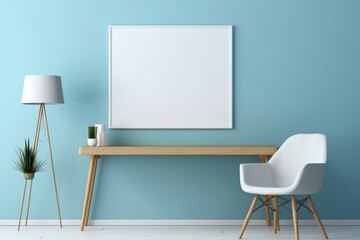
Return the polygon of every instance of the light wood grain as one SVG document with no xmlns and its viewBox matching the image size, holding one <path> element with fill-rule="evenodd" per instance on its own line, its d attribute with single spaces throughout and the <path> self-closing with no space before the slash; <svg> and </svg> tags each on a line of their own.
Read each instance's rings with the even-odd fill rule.
<svg viewBox="0 0 360 240">
<path fill-rule="evenodd" d="M 81 231 L 84 231 L 84 226 L 88 225 L 88 223 L 91 206 L 92 195 L 95 182 L 96 168 L 98 159 L 103 155 L 147 155 L 145 156 L 154 155 L 183 155 L 187 156 L 202 155 L 233 155 L 254 156 L 258 156 L 262 162 L 268 162 L 268 155 L 272 155 L 277 151 L 277 147 L 265 146 L 104 146 L 99 147 L 79 147 L 79 155 L 90 155 L 91 159 L 88 176 L 88 180 L 85 194 L 83 212 L 81 223 Z M 267 207 L 267 221 L 270 225 L 270 217 Z"/>
<path fill-rule="evenodd" d="M 96 157 L 92 157 L 91 161 L 90 161 L 88 177 L 87 184 L 84 201 L 83 213 L 81 223 L 81 231 L 85 230 L 84 229 L 85 224 L 87 220 L 89 211 L 88 209 L 90 208 L 89 201 L 90 191 L 92 190 L 91 188 L 91 184 L 93 175 L 93 171 L 95 166 Z"/>
<path fill-rule="evenodd" d="M 258 195 L 254 195 L 254 197 L 251 205 L 246 217 L 242 226 L 239 234 L 238 239 L 242 239 L 242 237 L 249 222 L 253 213 L 255 207 L 258 200 Z"/>
<path fill-rule="evenodd" d="M 324 236 L 325 239 L 329 239 L 323 225 L 317 212 L 313 203 L 310 195 L 308 195 L 308 202 L 314 217 L 318 225 L 319 226 L 323 236 Z"/>
<path fill-rule="evenodd" d="M 273 205 L 274 211 L 273 215 L 274 221 L 273 219 L 274 225 L 274 233 L 277 234 L 279 228 L 278 211 L 278 196 L 273 196 Z"/>
<path fill-rule="evenodd" d="M 273 155 L 277 151 L 277 147 L 267 146 L 117 146 L 95 147 L 89 147 L 85 146 L 79 148 L 79 154 L 82 155 L 246 155 L 250 156 L 252 155 L 256 156 L 265 155 Z"/>
<path fill-rule="evenodd" d="M 265 204 L 265 210 L 266 222 L 268 226 L 271 226 L 271 221 L 270 216 L 269 205 L 268 201 L 269 203 L 269 196 L 265 195 L 263 198 L 263 200 Z M 262 163 L 265 163 L 265 161 L 263 162 L 262 160 Z"/>
<path fill-rule="evenodd" d="M 93 167 L 91 175 L 91 180 L 90 185 L 91 183 L 90 190 L 88 198 L 88 203 L 86 213 L 85 222 L 85 226 L 89 225 L 88 224 L 88 222 L 90 211 L 90 207 L 91 205 L 93 192 L 95 180 L 97 167 L 98 160 L 99 158 L 95 156 L 93 156 L 93 160 L 90 161 L 93 162 Z"/>
<path fill-rule="evenodd" d="M 297 206 L 296 199 L 294 195 L 291 196 L 292 212 L 294 226 L 294 230 L 295 238 L 297 240 L 299 240 L 299 234 L 298 221 Z"/>
</svg>

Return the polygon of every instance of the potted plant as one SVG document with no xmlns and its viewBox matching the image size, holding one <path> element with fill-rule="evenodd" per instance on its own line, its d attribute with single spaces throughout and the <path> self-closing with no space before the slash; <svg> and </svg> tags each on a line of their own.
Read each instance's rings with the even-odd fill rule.
<svg viewBox="0 0 360 240">
<path fill-rule="evenodd" d="M 35 149 L 31 147 L 30 146 L 30 140 L 25 140 L 25 144 L 24 148 L 18 148 L 16 161 L 14 161 L 16 169 L 23 173 L 25 179 L 30 180 L 34 178 L 36 172 L 43 170 L 43 169 L 45 165 L 45 161 L 40 161 L 37 159 L 37 155 Z"/>
<path fill-rule="evenodd" d="M 89 126 L 88 129 L 88 139 L 87 141 L 89 146 L 93 147 L 97 145 L 97 128 L 94 126 Z"/>
</svg>

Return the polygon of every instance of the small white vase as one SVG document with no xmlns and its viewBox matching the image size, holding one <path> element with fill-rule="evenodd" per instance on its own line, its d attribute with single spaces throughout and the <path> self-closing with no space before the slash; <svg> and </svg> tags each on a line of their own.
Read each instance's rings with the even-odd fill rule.
<svg viewBox="0 0 360 240">
<path fill-rule="evenodd" d="M 98 139 L 97 143 L 97 146 L 107 146 L 107 142 L 106 135 L 104 132 L 99 132 L 101 133 L 97 133 L 97 141 Z"/>
<path fill-rule="evenodd" d="M 93 147 L 97 145 L 97 139 L 95 138 L 88 138 L 87 140 L 88 146 Z"/>
</svg>

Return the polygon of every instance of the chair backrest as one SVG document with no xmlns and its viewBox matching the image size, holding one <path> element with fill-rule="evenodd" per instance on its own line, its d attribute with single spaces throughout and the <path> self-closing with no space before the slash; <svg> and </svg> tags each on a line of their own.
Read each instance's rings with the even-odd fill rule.
<svg viewBox="0 0 360 240">
<path fill-rule="evenodd" d="M 326 147 L 326 139 L 325 135 L 316 133 L 314 134 L 297 134 L 290 137 L 284 142 L 278 150 L 272 157 L 269 162 L 272 167 L 273 175 L 273 179 L 275 186 L 282 187 L 290 186 L 294 181 L 297 174 L 301 167 L 308 163 L 325 163 L 326 161 L 327 150 Z"/>
</svg>

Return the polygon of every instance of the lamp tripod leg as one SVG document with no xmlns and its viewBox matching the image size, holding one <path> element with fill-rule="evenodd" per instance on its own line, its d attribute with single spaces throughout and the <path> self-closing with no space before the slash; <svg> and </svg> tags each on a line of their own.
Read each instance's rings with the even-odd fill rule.
<svg viewBox="0 0 360 240">
<path fill-rule="evenodd" d="M 22 215 L 24 201 L 26 190 L 27 184 L 27 180 L 25 179 L 24 191 L 23 194 L 22 201 L 21 205 L 20 214 L 18 225 L 18 232 L 20 229 L 20 227 Z"/>
<path fill-rule="evenodd" d="M 43 114 L 44 104 L 40 104 L 39 112 L 38 117 L 36 131 L 34 141 L 34 147 L 33 147 L 35 151 L 36 152 L 37 152 L 38 146 L 39 135 L 40 131 L 41 121 Z"/>
<path fill-rule="evenodd" d="M 60 210 L 60 206 L 58 198 L 58 195 L 55 176 L 53 161 L 52 163 L 52 168 L 53 174 L 54 186 L 56 197 L 58 212 L 59 219 L 60 225 L 61 229 L 62 227 L 62 222 Z"/>
<path fill-rule="evenodd" d="M 30 205 L 31 196 L 32 190 L 32 185 L 33 181 L 31 178 L 30 182 L 31 180 L 30 187 L 29 195 L 28 200 L 28 204 L 26 218 L 25 226 L 27 226 L 28 221 L 28 217 Z"/>
<path fill-rule="evenodd" d="M 55 174 L 54 163 L 52 153 L 51 143 L 49 131 L 47 117 L 46 112 L 45 105 L 43 105 L 43 113 L 45 118 L 46 132 L 46 133 L 48 137 L 48 144 L 50 153 L 50 157 L 51 161 L 52 170 L 54 185 L 55 192 L 57 204 L 59 218 L 60 224 L 61 229 L 62 227 L 62 223 L 60 210 L 60 206 L 59 202 L 58 197 L 57 187 Z"/>
</svg>

